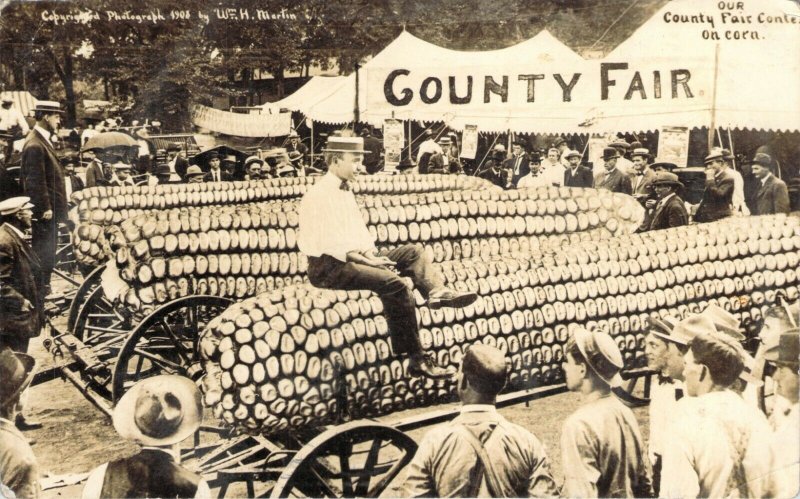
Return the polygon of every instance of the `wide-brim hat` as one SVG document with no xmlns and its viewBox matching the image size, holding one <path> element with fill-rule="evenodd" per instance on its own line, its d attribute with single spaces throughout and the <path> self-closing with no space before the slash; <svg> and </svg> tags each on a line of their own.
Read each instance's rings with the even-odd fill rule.
<svg viewBox="0 0 800 499">
<path fill-rule="evenodd" d="M 727 311 L 717 305 L 712 303 L 707 306 L 700 315 L 704 316 L 709 318 L 718 332 L 725 334 L 730 337 L 739 342 L 743 341 L 745 337 L 741 332 L 741 324 L 739 320 Z"/>
<path fill-rule="evenodd" d="M 722 149 L 715 148 L 711 150 L 704 160 L 704 164 L 707 164 L 715 160 L 724 160 L 729 158 Z"/>
<path fill-rule="evenodd" d="M 187 168 L 186 173 L 185 175 L 188 177 L 205 175 L 205 174 L 198 165 L 192 165 Z"/>
<path fill-rule="evenodd" d="M 222 162 L 227 162 L 236 163 L 238 160 L 236 156 L 231 154 L 230 154 L 228 155 L 227 155 L 222 158 Z"/>
<path fill-rule="evenodd" d="M 175 375 L 159 375 L 138 382 L 125 393 L 114 409 L 112 418 L 115 429 L 124 438 L 143 445 L 160 446 L 169 446 L 184 440 L 196 432 L 202 421 L 203 409 L 201 393 L 191 379 Z"/>
<path fill-rule="evenodd" d="M 32 208 L 35 206 L 30 201 L 30 197 L 23 196 L 19 196 L 6 199 L 0 202 L 0 215 L 10 215 L 22 210 Z"/>
<path fill-rule="evenodd" d="M 61 108 L 61 104 L 55 101 L 38 101 L 34 107 L 31 111 L 35 113 L 39 112 L 42 113 L 52 113 L 63 114 L 66 112 Z"/>
<path fill-rule="evenodd" d="M 590 369 L 601 379 L 611 387 L 618 387 L 622 385 L 622 380 L 620 372 L 624 366 L 622 355 L 617 344 L 608 334 L 598 331 L 592 332 L 583 328 L 576 328 L 573 333 L 576 344 Z"/>
<path fill-rule="evenodd" d="M 35 359 L 31 356 L 24 353 L 15 352 L 8 348 L 4 348 L 0 353 L 0 392 L 0 408 L 4 408 L 29 386 L 33 378 L 36 365 Z"/>
<path fill-rule="evenodd" d="M 292 138 L 298 138 L 300 137 L 298 133 L 294 130 L 292 130 L 289 134 L 287 138 L 291 139 Z"/>
<path fill-rule="evenodd" d="M 263 165 L 264 161 L 260 158 L 257 156 L 251 156 L 245 159 L 245 167 L 249 167 L 249 165 L 253 163 L 257 163 L 261 165 Z"/>
<path fill-rule="evenodd" d="M 650 168 L 655 170 L 660 169 L 665 169 L 670 171 L 674 170 L 678 168 L 677 164 L 673 163 L 674 162 L 662 161 L 657 160 L 650 164 Z"/>
<path fill-rule="evenodd" d="M 659 171 L 655 173 L 655 177 L 653 181 L 652 180 L 652 185 L 661 185 L 665 184 L 670 185 L 677 187 L 683 188 L 684 186 L 677 175 L 670 172 Z"/>
<path fill-rule="evenodd" d="M 650 153 L 648 149 L 644 148 L 635 148 L 630 155 L 631 157 L 632 158 L 638 156 L 645 157 L 643 158 L 648 158 L 650 157 Z"/>
<path fill-rule="evenodd" d="M 333 137 L 333 136 L 328 139 L 326 146 L 323 150 L 325 152 L 335 152 L 358 153 L 365 154 L 370 152 L 365 150 L 363 146 L 364 142 L 362 137 Z"/>
<path fill-rule="evenodd" d="M 603 151 L 603 156 L 602 158 L 604 161 L 620 157 L 619 151 L 613 147 L 606 147 Z"/>
<path fill-rule="evenodd" d="M 14 99 L 9 95 L 2 95 L 4 96 L 0 97 L 0 102 L 5 103 L 13 103 L 14 101 Z"/>
<path fill-rule="evenodd" d="M 663 340 L 682 345 L 688 345 L 691 339 L 683 335 L 675 335 L 675 327 L 680 321 L 679 319 L 671 316 L 661 319 L 663 318 L 653 316 L 648 318 L 648 332 L 653 335 Z"/>
<path fill-rule="evenodd" d="M 698 314 L 691 314 L 674 326 L 671 335 L 681 339 L 682 344 L 687 345 L 696 337 L 704 335 L 715 334 L 717 331 L 713 322 L 709 317 Z"/>
<path fill-rule="evenodd" d="M 608 147 L 619 148 L 621 148 L 627 150 L 630 148 L 630 144 L 623 140 L 619 139 L 613 141 L 608 144 Z"/>
<path fill-rule="evenodd" d="M 576 150 L 569 150 L 564 156 L 565 159 L 570 159 L 571 157 L 575 157 L 582 158 L 582 154 Z"/>
<path fill-rule="evenodd" d="M 764 357 L 766 360 L 780 366 L 797 366 L 800 362 L 800 328 L 794 328 L 781 333 L 778 344 L 773 346 L 766 351 Z"/>
<path fill-rule="evenodd" d="M 300 160 L 303 156 L 303 154 L 298 151 L 292 151 L 288 153 L 288 157 L 291 162 L 294 162 Z"/>
</svg>

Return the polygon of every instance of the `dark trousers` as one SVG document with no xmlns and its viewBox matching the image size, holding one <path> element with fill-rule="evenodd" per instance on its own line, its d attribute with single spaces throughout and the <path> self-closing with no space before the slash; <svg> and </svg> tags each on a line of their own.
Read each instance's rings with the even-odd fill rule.
<svg viewBox="0 0 800 499">
<path fill-rule="evenodd" d="M 50 284 L 51 276 L 55 263 L 57 247 L 58 229 L 58 223 L 53 219 L 46 221 L 40 221 L 32 223 L 32 248 L 39 260 L 40 268 L 40 275 L 36 276 L 38 289 L 43 299 L 46 294 L 46 289 Z"/>
<path fill-rule="evenodd" d="M 0 352 L 6 348 L 19 353 L 27 353 L 30 341 L 30 337 L 24 337 L 13 335 L 0 334 Z"/>
<path fill-rule="evenodd" d="M 351 262 L 343 262 L 331 256 L 309 257 L 308 275 L 311 283 L 316 287 L 343 290 L 370 290 L 378 294 L 383 304 L 394 354 L 420 354 L 422 350 L 419 340 L 415 303 L 411 290 L 406 286 L 401 277 L 411 277 L 416 288 L 426 297 L 430 291 L 443 285 L 443 277 L 433 266 L 431 260 L 425 257 L 421 246 L 409 244 L 381 254 L 396 262 L 397 272 L 383 267 L 373 267 Z"/>
<path fill-rule="evenodd" d="M 660 454 L 656 454 L 654 460 L 652 464 L 653 474 L 653 478 L 652 482 L 654 493 L 654 497 L 659 497 L 662 466 L 662 459 Z"/>
</svg>

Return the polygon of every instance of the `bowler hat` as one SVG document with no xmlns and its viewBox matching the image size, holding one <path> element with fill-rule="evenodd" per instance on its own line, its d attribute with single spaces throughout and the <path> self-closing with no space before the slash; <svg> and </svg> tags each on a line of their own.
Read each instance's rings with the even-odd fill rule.
<svg viewBox="0 0 800 499">
<path fill-rule="evenodd" d="M 613 147 L 606 147 L 603 151 L 603 158 L 601 158 L 605 161 L 612 159 L 617 158 L 620 156 L 618 150 Z"/>
<path fill-rule="evenodd" d="M 36 106 L 31 110 L 35 113 L 44 113 L 46 114 L 51 113 L 64 114 L 64 110 L 62 109 L 60 103 L 53 101 L 37 101 Z"/>
<path fill-rule="evenodd" d="M 341 152 L 360 153 L 365 154 L 369 152 L 363 149 L 363 138 L 359 137 L 330 137 L 327 142 L 326 147 L 323 151 L 328 152 Z"/>
<path fill-rule="evenodd" d="M 619 373 L 624 366 L 622 355 L 616 342 L 606 333 L 599 331 L 590 332 L 589 330 L 579 327 L 574 330 L 573 335 L 577 346 L 586 361 L 587 365 L 606 383 L 611 387 L 621 386 L 622 379 Z"/>
<path fill-rule="evenodd" d="M 675 187 L 683 187 L 683 185 L 680 181 L 678 176 L 670 172 L 663 171 L 659 171 L 655 173 L 655 177 L 652 183 L 653 186 L 663 184 L 671 185 Z"/>
<path fill-rule="evenodd" d="M 765 353 L 765 359 L 768 361 L 778 365 L 791 366 L 797 366 L 800 362 L 800 329 L 797 328 L 784 331 L 780 336 L 778 344 L 768 349 Z"/>
<path fill-rule="evenodd" d="M 30 384 L 33 378 L 36 363 L 33 357 L 24 353 L 15 352 L 8 348 L 4 348 L 0 353 L 0 392 L 0 408 L 4 408 L 11 402 Z"/>
<path fill-rule="evenodd" d="M 216 159 L 220 159 L 220 157 L 219 153 L 215 152 L 213 152 L 208 155 L 208 161 L 210 161 Z"/>
<path fill-rule="evenodd" d="M 0 215 L 10 215 L 24 209 L 31 209 L 34 205 L 30 203 L 30 197 L 21 196 L 9 198 L 0 202 Z"/>
<path fill-rule="evenodd" d="M 113 412 L 113 424 L 120 436 L 143 445 L 158 446 L 169 446 L 187 438 L 197 431 L 202 421 L 203 406 L 200 392 L 192 380 L 178 375 L 159 375 L 138 382 L 123 395 Z"/>
<path fill-rule="evenodd" d="M 768 168 L 770 168 L 772 164 L 772 159 L 768 154 L 764 153 L 756 153 L 755 157 L 748 164 L 758 164 Z"/>
</svg>

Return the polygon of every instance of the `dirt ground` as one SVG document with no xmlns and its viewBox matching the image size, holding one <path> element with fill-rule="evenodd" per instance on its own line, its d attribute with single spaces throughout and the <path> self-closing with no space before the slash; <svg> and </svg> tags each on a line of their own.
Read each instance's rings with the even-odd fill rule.
<svg viewBox="0 0 800 499">
<path fill-rule="evenodd" d="M 26 414 L 29 418 L 43 423 L 43 428 L 26 432 L 26 436 L 34 440 L 33 450 L 37 457 L 42 475 L 67 475 L 87 473 L 97 466 L 107 461 L 135 454 L 138 450 L 137 446 L 120 438 L 115 431 L 110 419 L 83 396 L 69 381 L 56 379 L 30 388 Z M 571 393 L 565 393 L 505 408 L 500 411 L 508 420 L 529 429 L 544 443 L 551 462 L 551 469 L 558 484 L 563 481 L 560 458 L 559 439 L 561 425 L 564 419 L 580 405 L 580 397 Z M 42 345 L 42 337 L 31 341 L 30 352 L 37 360 L 38 369 L 43 370 L 53 365 L 53 358 Z M 43 498 L 80 498 L 83 482 L 72 485 L 43 491 Z M 384 497 L 401 497 L 405 473 L 401 472 L 385 491 Z M 649 433 L 649 418 L 647 408 L 634 409 L 645 441 Z M 421 408 L 388 415 L 387 420 L 397 420 L 430 411 L 434 408 Z M 226 497 L 246 497 L 245 486 L 231 486 Z M 410 436 L 418 442 L 432 426 L 409 432 Z M 53 321 L 57 328 L 66 329 L 66 315 Z M 213 416 L 207 415 L 207 421 L 213 425 Z M 187 440 L 183 445 L 189 445 L 192 440 Z M 215 497 L 218 491 L 212 490 Z"/>
</svg>

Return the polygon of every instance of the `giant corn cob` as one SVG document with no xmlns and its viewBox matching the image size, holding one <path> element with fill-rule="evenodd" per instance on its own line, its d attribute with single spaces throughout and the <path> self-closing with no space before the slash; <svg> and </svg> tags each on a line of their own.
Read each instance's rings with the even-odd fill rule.
<svg viewBox="0 0 800 499">
<path fill-rule="evenodd" d="M 491 344 L 506 352 L 512 362 L 511 389 L 558 382 L 564 342 L 572 328 L 580 326 L 605 330 L 615 337 L 630 368 L 641 363 L 642 345 L 648 317 L 654 314 L 684 316 L 714 302 L 747 321 L 773 300 L 778 292 L 797 297 L 800 253 L 800 220 L 781 216 L 736 219 L 595 241 L 585 240 L 563 248 L 448 261 L 441 265 L 449 285 L 478 292 L 481 298 L 466 309 L 429 310 L 417 293 L 421 343 L 442 364 L 458 365 L 465 346 L 478 341 Z M 199 340 L 207 376 L 204 381 L 205 399 L 219 418 L 236 427 L 267 434 L 331 422 L 342 410 L 354 417 L 374 416 L 400 409 L 448 401 L 454 396 L 454 385 L 409 376 L 406 361 L 392 357 L 380 300 L 370 293 L 321 290 L 303 284 L 270 291 L 235 304 L 210 323 Z"/>
</svg>

